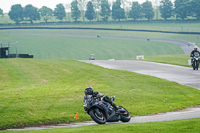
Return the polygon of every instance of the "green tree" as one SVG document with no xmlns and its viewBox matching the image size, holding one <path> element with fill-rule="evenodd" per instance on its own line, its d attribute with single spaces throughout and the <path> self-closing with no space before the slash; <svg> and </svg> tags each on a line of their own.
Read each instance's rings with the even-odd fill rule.
<svg viewBox="0 0 200 133">
<path fill-rule="evenodd" d="M 63 4 L 57 4 L 55 9 L 54 10 L 54 15 L 56 18 L 57 19 L 61 20 L 62 21 L 66 16 L 65 8 L 64 8 Z"/>
<path fill-rule="evenodd" d="M 41 16 L 44 20 L 46 23 L 53 15 L 53 10 L 45 6 L 44 6 L 40 9 L 39 10 Z"/>
<path fill-rule="evenodd" d="M 81 12 L 78 7 L 78 3 L 77 0 L 73 0 L 71 4 L 71 16 L 76 22 L 81 16 Z"/>
<path fill-rule="evenodd" d="M 131 1 L 129 0 L 121 0 L 122 6 L 122 7 L 125 11 L 125 15 L 126 21 L 128 18 L 128 12 L 130 11 L 131 5 Z"/>
<path fill-rule="evenodd" d="M 134 20 L 142 18 L 142 14 L 141 5 L 137 2 L 133 2 L 132 5 L 131 11 L 129 13 L 129 18 L 133 18 Z"/>
<path fill-rule="evenodd" d="M 154 15 L 154 11 L 152 6 L 152 2 L 151 2 L 147 0 L 145 1 L 147 2 L 142 3 L 141 7 L 142 5 L 142 12 L 144 13 L 144 17 L 148 19 L 149 20 L 153 19 Z"/>
<path fill-rule="evenodd" d="M 32 6 L 31 4 L 27 5 L 26 5 L 24 9 L 24 16 L 26 19 L 26 20 L 31 22 L 32 24 L 34 19 L 36 21 L 39 20 L 40 20 L 40 15 L 37 8 Z"/>
<path fill-rule="evenodd" d="M 181 18 L 183 20 L 188 17 L 186 16 L 189 16 L 189 0 L 175 0 L 174 4 L 175 2 L 175 9 L 174 9 L 176 16 L 176 18 Z"/>
<path fill-rule="evenodd" d="M 109 2 L 108 4 L 108 0 L 102 0 L 101 5 L 101 11 L 100 15 L 103 17 L 103 21 L 108 21 L 108 19 L 110 15 L 111 12 Z"/>
<path fill-rule="evenodd" d="M 161 13 L 161 17 L 165 19 L 166 20 L 172 16 L 173 12 L 173 5 L 171 1 L 169 0 L 162 0 L 160 4 L 160 7 L 159 8 Z"/>
<path fill-rule="evenodd" d="M 87 2 L 87 0 L 78 0 L 78 7 L 81 12 L 81 16 L 83 21 L 85 20 L 85 13 Z"/>
<path fill-rule="evenodd" d="M 0 7 L 0 15 L 2 15 L 3 17 L 4 13 L 3 15 L 3 11 Z"/>
<path fill-rule="evenodd" d="M 15 4 L 17 5 L 13 5 L 11 8 L 11 9 L 8 14 L 11 20 L 15 21 L 17 24 L 22 21 L 23 21 L 23 9 L 21 5 L 22 4 Z"/>
<path fill-rule="evenodd" d="M 86 18 L 91 21 L 92 20 L 95 18 L 95 13 L 93 5 L 91 1 L 89 1 L 87 5 L 87 9 L 85 15 Z"/>
<path fill-rule="evenodd" d="M 199 21 L 200 19 L 200 1 L 198 0 L 192 0 L 190 4 L 192 6 L 190 7 L 192 15 L 198 19 Z"/>
<path fill-rule="evenodd" d="M 125 12 L 123 8 L 121 8 L 121 2 L 122 1 L 118 0 L 117 1 L 113 3 L 112 10 L 112 17 L 115 21 L 117 18 L 119 22 L 121 20 L 119 19 L 124 19 L 125 17 Z"/>
<path fill-rule="evenodd" d="M 96 19 L 97 17 L 97 21 L 99 21 L 99 17 L 101 5 L 101 0 L 91 0 L 92 3 L 95 11 L 96 11 L 96 17 L 97 15 Z"/>
<path fill-rule="evenodd" d="M 71 21 L 71 12 L 68 10 L 71 10 L 71 2 L 70 4 L 66 4 L 66 10 L 67 10 L 66 14 L 69 21 Z"/>
</svg>

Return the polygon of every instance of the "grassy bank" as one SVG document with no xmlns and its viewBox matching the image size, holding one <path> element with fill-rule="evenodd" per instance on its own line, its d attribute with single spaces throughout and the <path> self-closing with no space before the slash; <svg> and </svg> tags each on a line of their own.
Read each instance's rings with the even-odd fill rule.
<svg viewBox="0 0 200 133">
<path fill-rule="evenodd" d="M 157 55 L 149 56 L 145 56 L 145 60 L 144 58 L 145 61 L 155 62 L 169 64 L 177 65 L 182 66 L 191 67 L 191 65 L 188 65 L 188 60 L 191 59 L 189 55 L 185 54 L 181 54 L 177 55 Z"/>
<path fill-rule="evenodd" d="M 27 59 L 0 59 L 0 69 L 1 73 L 0 78 L 1 83 L 0 86 L 0 128 L 19 127 L 21 126 L 50 124 L 57 123 L 65 123 L 73 121 L 76 122 L 91 120 L 91 118 L 86 114 L 84 112 L 82 104 L 83 104 L 84 88 L 88 86 L 93 86 L 95 90 L 110 96 L 116 95 L 116 104 L 122 105 L 128 109 L 132 116 L 144 115 L 181 109 L 193 106 L 200 104 L 200 93 L 198 90 L 161 79 L 124 71 L 120 71 L 107 69 L 77 61 L 63 60 L 49 60 Z M 75 113 L 79 112 L 80 120 L 74 120 Z"/>
<path fill-rule="evenodd" d="M 98 28 L 105 28 L 122 29 L 127 29 L 144 30 L 154 30 L 165 31 L 182 32 L 200 32 L 200 27 L 199 23 L 182 23 L 164 22 L 156 22 L 152 23 L 144 22 L 139 22 L 133 23 L 135 22 L 129 22 L 121 23 L 115 22 L 117 23 L 111 23 L 105 24 L 107 23 L 99 24 L 75 24 L 61 25 L 57 25 L 57 27 L 81 27 Z M 53 25 L 46 25 L 52 27 L 50 26 L 56 27 Z"/>
<path fill-rule="evenodd" d="M 95 54 L 96 59 L 127 59 L 134 58 L 138 55 L 149 55 L 172 54 L 183 54 L 183 51 L 177 45 L 173 44 L 158 42 L 145 41 L 127 40 L 117 38 L 119 36 L 125 36 L 148 37 L 147 33 L 127 32 L 103 31 L 78 30 L 77 30 L 5 30 L 0 32 L 0 40 L 3 40 L 5 42 L 14 42 L 18 41 L 18 53 L 26 53 L 33 54 L 35 58 L 46 59 L 72 59 L 85 60 L 89 58 L 91 54 Z M 115 39 L 109 38 L 98 38 L 95 36 L 99 33 L 101 35 L 115 35 L 116 37 Z M 16 45 L 11 44 L 11 49 L 10 53 L 15 53 L 16 49 Z M 159 34 L 154 34 L 155 36 Z M 7 44 L 4 44 L 5 47 Z"/>
</svg>

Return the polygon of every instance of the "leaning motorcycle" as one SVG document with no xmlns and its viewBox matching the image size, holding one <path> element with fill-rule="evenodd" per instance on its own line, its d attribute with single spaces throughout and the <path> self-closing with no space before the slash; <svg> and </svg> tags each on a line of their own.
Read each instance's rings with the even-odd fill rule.
<svg viewBox="0 0 200 133">
<path fill-rule="evenodd" d="M 96 94 L 96 96 L 92 95 L 88 95 L 84 97 L 84 109 L 91 117 L 96 123 L 101 124 L 105 124 L 107 122 L 116 122 L 120 121 L 125 122 L 129 122 L 131 118 L 131 117 L 129 113 L 125 108 L 121 106 L 117 106 L 118 108 L 118 110 L 114 109 L 111 105 L 111 104 L 103 100 L 102 97 L 105 95 L 98 93 L 100 94 Z M 116 97 L 111 97 L 112 102 L 114 102 L 115 98 Z"/>
<path fill-rule="evenodd" d="M 195 69 L 198 70 L 200 58 L 199 59 L 199 54 L 200 53 L 196 52 L 195 51 L 194 56 L 192 59 L 192 65 L 194 71 Z"/>
</svg>

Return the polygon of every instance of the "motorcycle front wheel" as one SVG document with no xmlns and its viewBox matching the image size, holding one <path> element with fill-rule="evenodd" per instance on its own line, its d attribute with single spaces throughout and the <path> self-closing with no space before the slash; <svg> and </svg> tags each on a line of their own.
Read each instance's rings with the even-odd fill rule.
<svg viewBox="0 0 200 133">
<path fill-rule="evenodd" d="M 193 65 L 193 70 L 198 70 L 199 65 L 199 61 L 194 61 L 192 67 Z"/>
<path fill-rule="evenodd" d="M 196 68 L 196 62 L 194 60 L 192 64 L 193 70 L 197 69 Z"/>
<path fill-rule="evenodd" d="M 196 70 L 198 70 L 199 64 L 199 62 L 197 60 L 196 66 Z"/>
<path fill-rule="evenodd" d="M 125 110 L 120 112 L 121 121 L 124 122 L 129 122 L 131 118 L 130 113 L 124 108 L 125 107 L 119 106 L 119 110 L 122 109 L 120 110 Z"/>
<path fill-rule="evenodd" d="M 94 108 L 90 110 L 89 113 L 91 117 L 96 123 L 101 124 L 105 124 L 106 122 L 107 121 L 103 111 L 97 108 Z"/>
</svg>

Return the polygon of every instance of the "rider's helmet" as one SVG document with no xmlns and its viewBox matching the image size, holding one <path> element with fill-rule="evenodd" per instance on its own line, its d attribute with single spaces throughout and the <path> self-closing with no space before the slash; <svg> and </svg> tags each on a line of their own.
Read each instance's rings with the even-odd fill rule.
<svg viewBox="0 0 200 133">
<path fill-rule="evenodd" d="M 93 88 L 92 87 L 89 87 L 85 88 L 85 92 L 84 90 L 85 94 L 86 95 L 92 95 L 93 93 Z"/>
<path fill-rule="evenodd" d="M 196 50 L 198 49 L 197 46 L 196 47 L 195 45 L 194 50 L 198 51 Z"/>
</svg>

